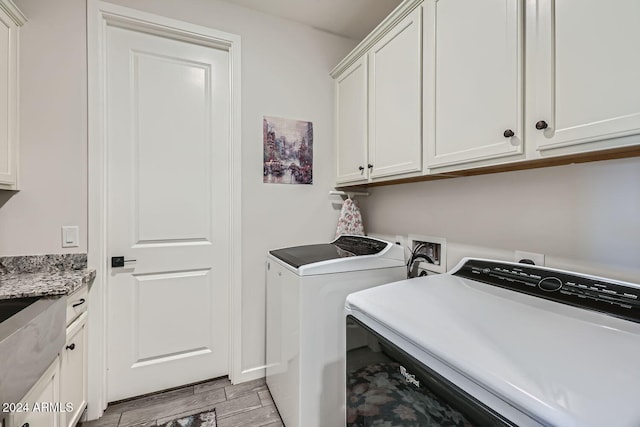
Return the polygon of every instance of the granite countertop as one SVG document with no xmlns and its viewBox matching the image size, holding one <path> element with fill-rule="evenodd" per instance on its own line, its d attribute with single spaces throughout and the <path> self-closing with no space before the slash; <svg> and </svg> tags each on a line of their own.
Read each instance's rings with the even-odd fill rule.
<svg viewBox="0 0 640 427">
<path fill-rule="evenodd" d="M 86 254 L 66 254 L 64 255 L 49 255 L 6 257 L 0 258 L 0 300 L 6 299 L 26 297 L 68 295 L 84 285 L 93 283 L 96 273 L 94 269 L 86 269 Z"/>
</svg>

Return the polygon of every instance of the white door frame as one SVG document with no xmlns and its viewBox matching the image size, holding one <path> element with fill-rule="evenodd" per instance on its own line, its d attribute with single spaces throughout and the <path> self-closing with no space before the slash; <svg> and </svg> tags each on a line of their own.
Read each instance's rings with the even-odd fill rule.
<svg viewBox="0 0 640 427">
<path fill-rule="evenodd" d="M 230 244 L 228 249 L 230 262 L 229 305 L 229 375 L 232 382 L 242 378 L 241 365 L 241 142 L 241 41 L 240 36 L 96 0 L 87 0 L 88 86 L 88 266 L 97 270 L 96 278 L 90 291 L 89 326 L 88 419 L 95 419 L 101 416 L 107 404 L 107 308 L 107 276 L 109 271 L 107 261 L 107 171 L 105 107 L 106 97 L 106 81 L 104 72 L 106 65 L 106 29 L 110 26 L 130 29 L 228 51 L 230 71 L 230 139 L 229 162 L 231 174 L 229 216 Z"/>
</svg>

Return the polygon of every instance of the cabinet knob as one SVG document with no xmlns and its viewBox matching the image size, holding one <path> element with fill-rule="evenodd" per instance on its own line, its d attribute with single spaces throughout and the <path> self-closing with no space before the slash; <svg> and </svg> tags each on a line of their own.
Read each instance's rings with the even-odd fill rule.
<svg viewBox="0 0 640 427">
<path fill-rule="evenodd" d="M 371 169 L 373 168 L 373 165 L 372 164 L 368 164 L 368 168 Z"/>
<path fill-rule="evenodd" d="M 358 170 L 363 171 L 364 171 L 365 168 L 363 166 L 359 166 L 358 169 Z"/>
<path fill-rule="evenodd" d="M 516 134 L 510 129 L 506 129 L 503 134 L 505 138 L 510 138 L 514 136 Z"/>
<path fill-rule="evenodd" d="M 75 343 L 73 343 L 65 347 L 66 349 L 70 350 L 74 350 L 75 348 Z"/>
<path fill-rule="evenodd" d="M 540 121 L 538 121 L 535 125 L 536 129 L 540 130 L 544 130 L 544 129 L 548 128 L 548 125 L 546 121 L 542 120 Z"/>
</svg>

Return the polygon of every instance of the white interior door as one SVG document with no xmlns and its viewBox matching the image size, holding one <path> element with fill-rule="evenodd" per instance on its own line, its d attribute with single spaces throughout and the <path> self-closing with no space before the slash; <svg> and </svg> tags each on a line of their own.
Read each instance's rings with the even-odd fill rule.
<svg viewBox="0 0 640 427">
<path fill-rule="evenodd" d="M 229 215 L 230 194 L 229 139 L 229 55 L 227 51 L 121 28 L 108 27 L 106 53 L 106 109 L 108 210 L 107 229 L 109 257 L 120 256 L 133 261 L 110 270 L 108 284 L 108 336 L 107 340 L 108 400 L 112 401 L 227 374 L 228 369 Z"/>
</svg>

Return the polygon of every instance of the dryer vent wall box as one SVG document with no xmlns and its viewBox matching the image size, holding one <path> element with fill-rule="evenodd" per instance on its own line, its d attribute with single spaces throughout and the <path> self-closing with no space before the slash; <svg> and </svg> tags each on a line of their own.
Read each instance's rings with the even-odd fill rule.
<svg viewBox="0 0 640 427">
<path fill-rule="evenodd" d="M 330 243 L 308 245 L 269 251 L 266 264 L 267 290 L 267 328 L 266 381 L 284 423 L 288 427 L 319 427 L 344 425 L 345 373 L 346 334 L 344 326 L 344 312 L 346 295 L 375 286 L 406 279 L 404 248 L 389 242 L 362 236 L 342 236 Z"/>
<path fill-rule="evenodd" d="M 420 263 L 420 268 L 429 272 L 441 273 L 445 273 L 447 268 L 446 251 L 446 238 L 430 236 L 409 234 L 408 239 L 410 252 L 420 254 L 429 259 Z"/>
</svg>

